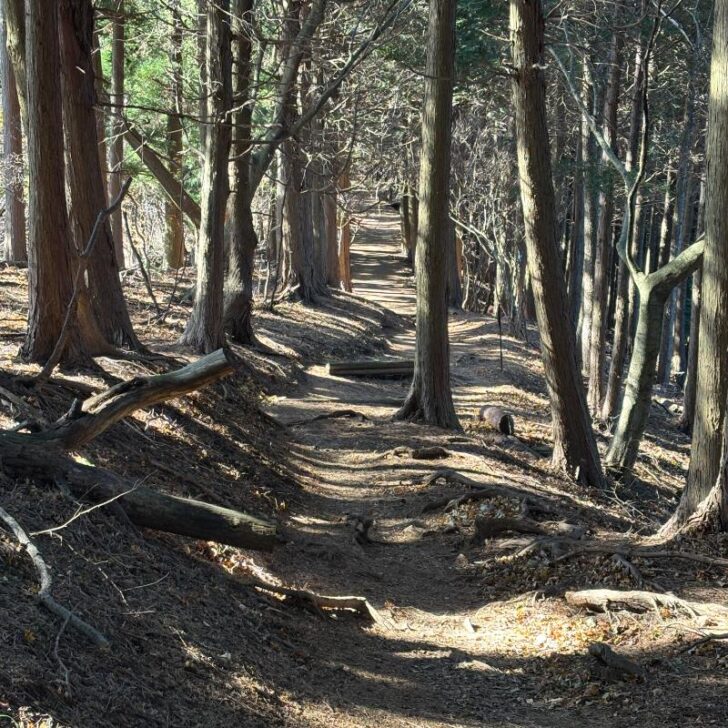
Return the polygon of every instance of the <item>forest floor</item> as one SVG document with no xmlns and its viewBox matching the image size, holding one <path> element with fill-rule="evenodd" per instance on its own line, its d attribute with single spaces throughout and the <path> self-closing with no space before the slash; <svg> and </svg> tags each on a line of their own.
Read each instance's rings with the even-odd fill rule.
<svg viewBox="0 0 728 728">
<path fill-rule="evenodd" d="M 704 562 L 666 555 L 614 557 L 625 537 L 643 547 L 673 509 L 685 472 L 690 441 L 676 430 L 677 417 L 657 404 L 634 478 L 597 491 L 577 487 L 551 470 L 549 412 L 534 330 L 529 345 L 503 333 L 501 354 L 495 320 L 458 312 L 450 320 L 453 391 L 463 433 L 391 420 L 407 391 L 408 380 L 347 379 L 328 375 L 326 362 L 369 356 L 399 358 L 413 355 L 415 287 L 399 253 L 397 216 L 383 208 L 363 214 L 353 249 L 354 296 L 336 294 L 316 307 L 280 303 L 274 312 L 259 311 L 256 319 L 263 350 L 237 350 L 248 361 L 248 373 L 131 417 L 84 449 L 84 457 L 164 490 L 279 518 L 288 541 L 269 555 L 128 529 L 103 509 L 91 512 L 54 534 L 34 537 L 54 572 L 54 595 L 109 636 L 113 650 L 99 652 L 34 602 L 35 574 L 10 537 L 0 530 L 0 724 L 31 726 L 405 726 L 574 727 L 608 722 L 613 726 L 725 725 L 728 720 L 728 643 L 716 639 L 686 650 L 702 634 L 728 630 L 725 556 L 728 542 L 719 536 L 679 545 Z M 127 281 L 139 337 L 170 360 L 162 365 L 103 359 L 100 371 L 54 377 L 54 387 L 32 396 L 17 385 L 14 375 L 34 370 L 15 359 L 24 320 L 24 275 L 11 269 L 2 272 L 1 384 L 50 416 L 60 416 L 79 392 L 189 359 L 172 347 L 190 306 L 176 301 L 160 325 L 139 281 Z M 0 504 L 33 532 L 64 522 L 77 510 L 59 488 L 0 480 Z M 644 589 L 713 605 L 701 617 L 680 607 L 593 613 L 566 603 L 565 593 L 585 588 Z M 342 610 L 308 609 L 251 586 L 251 580 L 329 595 L 365 597 L 376 611 L 376 622 Z M 508 533 L 476 539 L 474 521 L 523 517 L 525 503 L 531 523 L 547 532 L 564 522 L 584 529 L 580 544 L 601 546 L 596 553 L 535 534 Z M 641 676 L 602 670 L 587 649 L 600 641 L 640 664 Z M 476 418 L 482 405 L 497 405 L 514 414 L 515 437 L 488 430 Z M 441 502 L 475 491 L 474 485 L 493 488 L 491 497 L 459 504 Z M 171 277 L 154 282 L 163 306 L 175 286 Z M 20 418 L 4 405 L 0 427 Z M 420 449 L 436 447 L 436 459 L 419 459 Z"/>
</svg>

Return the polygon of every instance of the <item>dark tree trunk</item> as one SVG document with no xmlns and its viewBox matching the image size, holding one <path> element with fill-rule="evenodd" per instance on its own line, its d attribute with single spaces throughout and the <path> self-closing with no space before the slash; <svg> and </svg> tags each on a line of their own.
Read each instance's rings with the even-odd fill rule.
<svg viewBox="0 0 728 728">
<path fill-rule="evenodd" d="M 202 353 L 210 353 L 224 344 L 223 310 L 224 244 L 225 212 L 228 193 L 228 161 L 231 142 L 231 128 L 229 113 L 232 106 L 230 8 L 229 0 L 220 0 L 215 4 L 210 4 L 207 13 L 205 72 L 207 83 L 205 120 L 208 126 L 205 135 L 204 160 L 201 199 L 201 219 L 196 256 L 197 270 L 196 292 L 194 306 L 181 342 Z"/>
<path fill-rule="evenodd" d="M 32 361 L 45 362 L 51 355 L 60 337 L 66 312 L 72 299 L 75 255 L 72 244 L 65 201 L 64 164 L 62 107 L 58 15 L 48 11 L 47 3 L 42 0 L 28 0 L 25 31 L 27 55 L 28 160 L 31 179 L 28 212 L 30 224 L 28 252 L 29 256 L 29 304 L 27 336 L 23 348 L 23 355 Z M 61 359 L 63 364 L 76 365 L 87 363 L 91 351 L 99 342 L 88 309 L 83 316 L 79 306 L 69 318 L 67 339 Z"/>
<path fill-rule="evenodd" d="M 573 327 L 564 314 L 569 310 L 558 244 L 548 131 L 546 121 L 545 84 L 543 71 L 544 23 L 541 0 L 510 0 L 510 23 L 512 62 L 514 67 L 513 98 L 515 110 L 518 163 L 528 261 L 541 340 L 541 350 L 551 403 L 554 444 L 553 464 L 578 481 L 595 486 L 602 485 L 602 475 L 595 441 L 588 415 L 583 387 L 577 365 Z"/>
<path fill-rule="evenodd" d="M 3 9 L 0 4 L 0 83 L 2 87 L 3 139 L 4 160 L 6 165 L 5 180 L 4 252 L 6 261 L 23 262 L 27 261 L 25 206 L 23 183 L 22 121 L 14 71 L 7 52 L 6 43 L 5 19 Z"/>
<path fill-rule="evenodd" d="M 454 79 L 454 53 L 456 0 L 430 0 L 429 11 L 428 44 L 422 127 L 422 143 L 419 191 L 420 204 L 416 251 L 416 269 L 417 291 L 415 368 L 412 384 L 405 403 L 396 416 L 401 419 L 414 419 L 445 428 L 460 428 L 451 396 L 450 379 L 447 296 L 449 212 L 449 192 L 452 102 Z"/>
<path fill-rule="evenodd" d="M 91 0 L 62 0 L 59 4 L 61 41 L 63 90 L 63 106 L 68 182 L 70 197 L 69 221 L 77 251 L 83 250 L 89 240 L 98 215 L 107 205 L 97 133 L 96 100 L 96 85 L 92 58 L 94 26 L 94 12 Z M 107 219 L 101 226 L 87 269 L 89 301 L 98 326 L 105 339 L 111 344 L 138 350 L 142 348 L 134 332 L 120 283 L 114 243 L 109 223 Z"/>
</svg>

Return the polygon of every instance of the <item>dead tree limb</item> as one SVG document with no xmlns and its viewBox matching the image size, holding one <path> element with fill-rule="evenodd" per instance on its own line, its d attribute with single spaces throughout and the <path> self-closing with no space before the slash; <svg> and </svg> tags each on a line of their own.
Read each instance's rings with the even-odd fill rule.
<svg viewBox="0 0 728 728">
<path fill-rule="evenodd" d="M 18 444 L 51 444 L 67 450 L 75 449 L 87 443 L 104 432 L 114 424 L 135 411 L 196 390 L 232 373 L 238 363 L 231 351 L 220 349 L 199 359 L 176 371 L 145 377 L 137 377 L 120 383 L 97 395 L 80 402 L 76 401 L 68 413 L 42 432 L 28 434 L 0 433 L 0 449 L 6 442 Z"/>
<path fill-rule="evenodd" d="M 39 577 L 40 587 L 37 596 L 39 603 L 51 612 L 59 617 L 83 634 L 97 646 L 107 648 L 110 642 L 97 630 L 54 599 L 51 594 L 52 581 L 49 570 L 39 551 L 15 518 L 0 506 L 0 518 L 12 531 L 14 535 L 31 559 Z"/>
</svg>

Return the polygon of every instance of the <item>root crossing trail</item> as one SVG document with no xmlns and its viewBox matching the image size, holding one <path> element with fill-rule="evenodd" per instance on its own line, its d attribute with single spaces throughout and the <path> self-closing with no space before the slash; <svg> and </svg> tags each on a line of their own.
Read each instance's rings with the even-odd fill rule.
<svg viewBox="0 0 728 728">
<path fill-rule="evenodd" d="M 298 498 L 289 505 L 287 518 L 293 541 L 271 558 L 270 571 L 285 583 L 329 595 L 364 595 L 384 617 L 387 624 L 367 626 L 355 617 L 306 615 L 285 633 L 300 658 L 300 669 L 290 676 L 290 700 L 300 712 L 290 720 L 293 726 L 509 726 L 572 725 L 566 715 L 534 707 L 527 695 L 535 687 L 522 677 L 523 660 L 518 638 L 510 633 L 515 606 L 492 600 L 470 561 L 476 559 L 453 517 L 442 509 L 422 516 L 422 506 L 436 498 L 463 493 L 463 485 L 423 482 L 437 468 L 451 468 L 486 484 L 497 478 L 528 491 L 536 480 L 524 470 L 506 471 L 501 461 L 489 458 L 482 439 L 390 419 L 405 397 L 408 380 L 355 380 L 330 376 L 323 364 L 309 367 L 304 385 L 270 406 L 269 413 L 289 426 L 289 464 L 302 488 Z M 522 344 L 509 339 L 504 356 L 513 360 L 506 375 L 499 368 L 498 338 L 495 323 L 466 313 L 451 317 L 451 350 L 455 402 L 462 422 L 468 421 L 482 404 L 493 401 L 494 390 L 516 416 L 523 410 L 546 422 L 546 400 L 540 393 L 526 394 L 512 380 L 539 375 L 518 370 Z M 405 357 L 413 355 L 415 294 L 411 272 L 406 269 L 399 248 L 399 225 L 396 213 L 376 211 L 365 217 L 355 239 L 352 256 L 355 293 L 391 310 L 400 323 L 383 332 L 389 343 L 385 356 Z M 437 461 L 412 459 L 411 449 L 438 445 L 450 454 Z M 369 543 L 357 543 L 355 524 L 373 518 Z M 365 417 L 310 420 L 338 409 L 354 409 Z"/>
</svg>

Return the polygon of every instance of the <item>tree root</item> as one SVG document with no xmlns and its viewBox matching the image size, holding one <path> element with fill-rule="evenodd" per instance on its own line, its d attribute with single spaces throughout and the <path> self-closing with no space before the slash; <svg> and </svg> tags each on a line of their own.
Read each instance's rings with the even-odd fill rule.
<svg viewBox="0 0 728 728">
<path fill-rule="evenodd" d="M 31 559 L 39 576 L 40 586 L 37 596 L 39 602 L 48 610 L 62 619 L 68 624 L 88 638 L 96 646 L 105 648 L 109 647 L 109 640 L 97 630 L 64 606 L 55 601 L 50 592 L 52 585 L 52 581 L 49 570 L 37 548 L 17 521 L 0 506 L 0 518 L 11 529 L 17 540 L 23 547 Z"/>
<path fill-rule="evenodd" d="M 599 676 L 608 680 L 623 679 L 633 677 L 644 678 L 645 674 L 644 668 L 636 662 L 615 651 L 608 645 L 604 643 L 591 643 L 588 648 L 588 652 L 597 662 L 599 666 Z"/>
<path fill-rule="evenodd" d="M 357 410 L 349 409 L 343 409 L 317 415 L 311 418 L 307 418 L 286 423 L 289 426 L 298 426 L 310 424 L 314 422 L 330 419 L 351 418 L 358 418 L 364 421 L 370 419 L 365 415 Z"/>
<path fill-rule="evenodd" d="M 312 606 L 320 613 L 326 613 L 322 610 L 337 611 L 351 611 L 356 613 L 373 623 L 384 626 L 389 626 L 387 621 L 379 613 L 364 597 L 356 596 L 331 596 L 318 594 L 309 590 L 297 589 L 274 585 L 258 580 L 246 581 L 246 583 L 261 591 L 271 592 L 290 600 Z"/>
<path fill-rule="evenodd" d="M 718 604 L 695 602 L 681 599 L 671 594 L 645 591 L 624 591 L 605 589 L 592 589 L 573 592 L 566 592 L 564 596 L 567 603 L 572 606 L 597 611 L 609 612 L 613 609 L 637 612 L 657 611 L 661 607 L 677 612 L 683 612 L 691 618 L 701 616 L 728 616 L 728 608 Z"/>
<path fill-rule="evenodd" d="M 438 469 L 424 478 L 423 485 L 431 485 L 441 478 L 449 482 L 454 482 L 474 488 L 475 490 L 456 497 L 445 497 L 431 501 L 422 508 L 422 513 L 428 512 L 442 508 L 449 510 L 467 502 L 493 497 L 505 496 L 521 501 L 525 499 L 529 510 L 557 516 L 561 512 L 545 500 L 537 496 L 518 491 L 504 484 L 488 484 L 480 483 L 465 476 L 452 469 Z"/>
<path fill-rule="evenodd" d="M 559 535 L 572 539 L 578 539 L 584 535 L 585 529 L 580 526 L 563 522 L 540 523 L 528 518 L 503 518 L 480 516 L 475 518 L 475 534 L 474 543 L 480 543 L 486 539 L 492 538 L 509 531 L 520 533 L 544 535 L 548 536 Z"/>
</svg>

